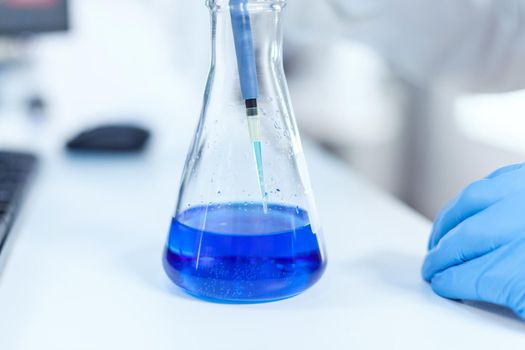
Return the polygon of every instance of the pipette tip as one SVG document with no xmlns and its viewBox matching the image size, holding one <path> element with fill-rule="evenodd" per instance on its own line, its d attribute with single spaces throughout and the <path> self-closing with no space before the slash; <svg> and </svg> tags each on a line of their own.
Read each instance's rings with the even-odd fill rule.
<svg viewBox="0 0 525 350">
<path fill-rule="evenodd" d="M 261 141 L 253 141 L 253 146 L 256 164 L 259 186 L 261 194 L 264 213 L 267 213 L 268 209 L 267 200 L 268 195 L 265 189 L 264 176 L 263 166 Z"/>
</svg>

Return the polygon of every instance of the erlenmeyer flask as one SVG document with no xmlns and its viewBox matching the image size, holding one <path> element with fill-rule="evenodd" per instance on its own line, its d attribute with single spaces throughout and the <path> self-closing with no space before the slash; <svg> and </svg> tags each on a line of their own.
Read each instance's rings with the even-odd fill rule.
<svg viewBox="0 0 525 350">
<path fill-rule="evenodd" d="M 164 267 L 171 280 L 191 294 L 207 300 L 238 303 L 271 301 L 291 297 L 303 291 L 318 281 L 325 269 L 326 261 L 321 235 L 321 231 L 302 147 L 291 105 L 282 62 L 282 43 L 281 14 L 285 4 L 284 0 L 207 0 L 211 12 L 212 52 L 211 67 L 205 92 L 202 111 L 195 135 L 186 162 L 177 204 L 164 254 Z M 235 29 L 234 3 L 249 20 L 248 28 L 251 32 L 251 43 L 257 79 L 256 120 L 252 120 L 254 108 L 242 87 L 243 68 L 239 61 L 238 37 L 233 34 Z"/>
</svg>

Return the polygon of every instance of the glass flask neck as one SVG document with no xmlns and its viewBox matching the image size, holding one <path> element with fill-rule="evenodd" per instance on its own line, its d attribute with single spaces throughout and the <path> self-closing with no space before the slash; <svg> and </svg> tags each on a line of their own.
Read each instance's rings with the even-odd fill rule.
<svg viewBox="0 0 525 350">
<path fill-rule="evenodd" d="M 249 14 L 251 23 L 251 31 L 253 38 L 253 46 L 259 74 L 263 75 L 268 72 L 268 66 L 274 66 L 273 70 L 282 68 L 282 28 L 281 17 L 282 11 L 286 2 L 277 0 L 249 0 L 246 5 L 246 9 Z M 210 0 L 206 3 L 210 7 L 211 23 L 212 55 L 211 59 L 212 71 L 217 74 L 224 70 L 232 78 L 237 78 L 237 61 L 229 2 L 229 0 Z"/>
</svg>

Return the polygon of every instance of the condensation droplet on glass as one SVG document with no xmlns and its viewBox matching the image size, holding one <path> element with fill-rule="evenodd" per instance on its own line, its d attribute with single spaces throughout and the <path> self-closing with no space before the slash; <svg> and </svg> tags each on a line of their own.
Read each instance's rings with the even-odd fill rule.
<svg viewBox="0 0 525 350">
<path fill-rule="evenodd" d="M 275 121 L 274 124 L 274 128 L 280 130 L 281 128 L 281 127 L 278 121 Z"/>
</svg>

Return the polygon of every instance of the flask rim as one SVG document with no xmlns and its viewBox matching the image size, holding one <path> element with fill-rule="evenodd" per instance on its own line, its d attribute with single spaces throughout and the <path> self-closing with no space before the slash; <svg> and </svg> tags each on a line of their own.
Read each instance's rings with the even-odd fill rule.
<svg viewBox="0 0 525 350">
<path fill-rule="evenodd" d="M 247 0 L 246 6 L 248 10 L 258 10 L 269 9 L 278 10 L 283 8 L 287 4 L 287 0 Z M 229 9 L 230 0 L 206 0 L 205 5 L 212 10 Z"/>
</svg>

